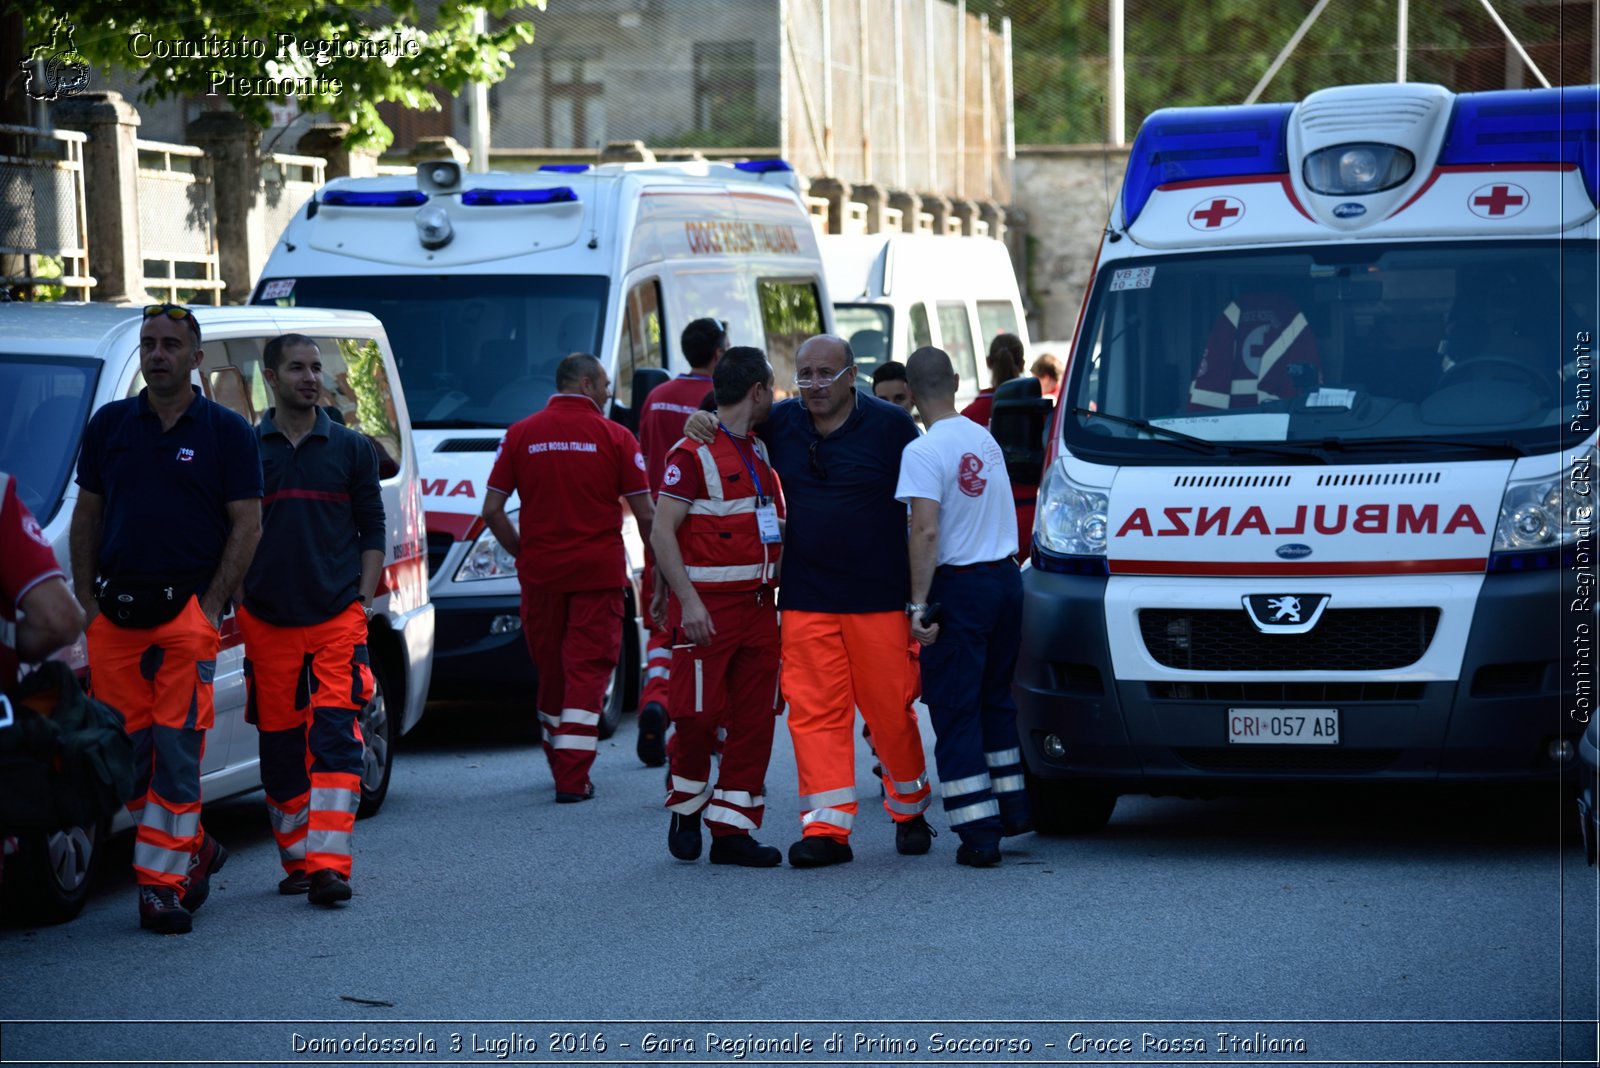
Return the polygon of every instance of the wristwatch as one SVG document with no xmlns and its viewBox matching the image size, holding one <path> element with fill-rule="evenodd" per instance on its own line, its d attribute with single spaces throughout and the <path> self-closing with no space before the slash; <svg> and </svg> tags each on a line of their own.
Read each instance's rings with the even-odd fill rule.
<svg viewBox="0 0 1600 1068">
<path fill-rule="evenodd" d="M 358 602 L 362 607 L 364 612 L 369 620 L 372 616 L 374 611 L 367 596 L 358 593 Z"/>
<path fill-rule="evenodd" d="M 907 617 L 914 617 L 919 614 L 926 612 L 928 606 L 926 603 L 906 602 L 904 610 Z"/>
</svg>

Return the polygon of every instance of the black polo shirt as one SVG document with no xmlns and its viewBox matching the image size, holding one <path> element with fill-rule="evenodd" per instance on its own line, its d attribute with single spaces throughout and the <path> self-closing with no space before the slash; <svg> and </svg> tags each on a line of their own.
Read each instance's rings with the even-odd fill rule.
<svg viewBox="0 0 1600 1068">
<path fill-rule="evenodd" d="M 772 465 L 781 478 L 788 510 L 779 602 L 782 609 L 835 613 L 901 611 L 909 598 L 909 567 L 906 506 L 895 498 L 903 447 L 919 435 L 915 423 L 903 409 L 856 390 L 856 406 L 843 425 L 824 438 L 817 433 L 812 417 L 799 400 L 786 400 L 774 405 L 759 434 L 769 447 Z M 812 443 L 816 442 L 816 467 L 812 462 Z"/>
<path fill-rule="evenodd" d="M 376 453 L 368 438 L 335 422 L 319 407 L 314 427 L 296 446 L 276 427 L 271 409 L 257 426 L 265 484 L 263 535 L 244 582 L 244 603 L 251 613 L 274 626 L 299 627 L 320 624 L 346 610 L 358 597 L 362 551 L 386 549 L 386 523 Z"/>
<path fill-rule="evenodd" d="M 145 389 L 138 396 L 104 405 L 91 419 L 85 431 L 76 481 L 82 489 L 105 498 L 99 566 L 101 576 L 118 579 L 151 578 L 184 583 L 195 593 L 204 593 L 219 564 L 231 529 L 226 504 L 262 496 L 261 467 L 254 432 L 240 415 L 206 399 L 196 387 L 194 400 L 169 431 L 163 431 L 159 415 L 150 407 Z"/>
</svg>

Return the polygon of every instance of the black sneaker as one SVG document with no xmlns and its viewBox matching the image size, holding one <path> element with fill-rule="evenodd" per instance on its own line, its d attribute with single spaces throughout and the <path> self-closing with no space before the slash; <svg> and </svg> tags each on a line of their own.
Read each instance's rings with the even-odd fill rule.
<svg viewBox="0 0 1600 1068">
<path fill-rule="evenodd" d="M 788 856 L 791 866 L 802 868 L 821 867 L 853 861 L 853 852 L 847 840 L 819 835 L 804 837 L 790 847 Z"/>
<path fill-rule="evenodd" d="M 921 813 L 910 819 L 896 824 L 896 849 L 900 855 L 922 855 L 928 853 L 931 847 L 931 838 L 936 834 Z"/>
<path fill-rule="evenodd" d="M 187 875 L 187 886 L 180 899 L 181 906 L 192 914 L 204 904 L 210 895 L 210 876 L 221 870 L 229 856 L 228 852 L 210 833 L 205 833 L 200 849 L 190 858 Z"/>
<path fill-rule="evenodd" d="M 781 865 L 782 853 L 778 848 L 759 844 L 748 833 L 713 837 L 710 852 L 710 864 L 735 865 L 749 867 L 771 867 Z"/>
<path fill-rule="evenodd" d="M 673 811 L 667 839 L 670 853 L 679 860 L 694 861 L 701 855 L 702 845 L 701 817 L 699 813 L 687 815 Z"/>
<path fill-rule="evenodd" d="M 349 881 L 333 869 L 321 869 L 311 874 L 309 881 L 308 900 L 314 904 L 329 906 L 350 900 L 352 896 L 352 891 Z"/>
<path fill-rule="evenodd" d="M 973 845 L 965 843 L 958 848 L 956 856 L 956 862 L 962 865 L 985 868 L 997 866 L 1001 863 L 1001 851 L 998 844 L 986 845 Z"/>
<path fill-rule="evenodd" d="M 278 884 L 278 891 L 280 895 L 289 896 L 303 896 L 307 894 L 310 888 L 310 878 L 303 869 L 295 869 L 286 875 Z"/>
<path fill-rule="evenodd" d="M 555 802 L 565 804 L 582 802 L 595 798 L 595 788 L 592 782 L 587 782 L 582 792 L 566 792 L 558 791 L 555 796 Z"/>
<path fill-rule="evenodd" d="M 149 930 L 164 934 L 189 933 L 192 929 L 192 915 L 181 903 L 177 889 L 162 885 L 140 885 L 139 890 L 139 920 L 141 929 Z"/>
<path fill-rule="evenodd" d="M 668 712 L 658 702 L 649 702 L 638 712 L 638 734 L 635 752 L 646 767 L 664 766 L 667 758 L 665 740 L 669 722 Z"/>
</svg>

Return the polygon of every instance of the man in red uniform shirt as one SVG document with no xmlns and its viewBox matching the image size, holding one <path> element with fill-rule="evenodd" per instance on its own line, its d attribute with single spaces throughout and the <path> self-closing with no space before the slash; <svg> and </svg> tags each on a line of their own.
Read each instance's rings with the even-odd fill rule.
<svg viewBox="0 0 1600 1068">
<path fill-rule="evenodd" d="M 652 496 L 659 493 L 667 454 L 682 437 L 685 422 L 712 392 L 712 374 L 727 345 L 724 325 L 716 319 L 704 318 L 691 322 L 682 333 L 679 347 L 692 370 L 650 391 L 640 421 L 640 441 L 645 458 Z M 649 619 L 645 680 L 641 694 L 636 751 L 644 765 L 657 768 L 666 762 L 665 736 L 668 727 L 670 665 L 672 658 L 669 634 Z M 655 571 L 651 557 L 647 555 L 643 584 L 644 596 L 651 596 L 655 588 Z"/>
<path fill-rule="evenodd" d="M 782 491 L 763 444 L 750 432 L 754 424 L 765 421 L 772 402 L 773 370 L 760 349 L 741 347 L 728 350 L 716 368 L 714 382 L 721 423 L 716 438 L 705 446 L 684 440 L 669 454 L 661 485 L 653 542 L 658 566 L 673 594 L 664 606 L 658 597 L 651 606 L 674 639 L 671 708 L 676 734 L 671 756 L 669 849 L 678 859 L 693 860 L 700 855 L 702 811 L 712 833 L 711 863 L 771 868 L 782 862 L 780 850 L 757 843 L 749 833 L 760 826 L 764 810 L 764 785 L 777 713 L 780 648 L 775 596 L 784 511 Z M 712 752 L 719 723 L 727 732 L 715 789 L 710 786 Z"/>
<path fill-rule="evenodd" d="M 76 638 L 85 625 L 85 614 L 66 585 L 63 572 L 35 517 L 19 498 L 15 478 L 0 471 L 0 618 L 15 623 L 15 647 L 0 640 L 0 692 L 8 690 L 18 677 L 20 662 L 40 661 Z"/>
<path fill-rule="evenodd" d="M 610 385 L 606 370 L 592 354 L 575 353 L 562 360 L 556 371 L 557 390 L 545 409 L 509 427 L 491 472 L 482 516 L 502 547 L 516 556 L 524 633 L 538 672 L 538 714 L 544 729 L 544 748 L 555 782 L 557 803 L 580 802 L 595 796 L 589 773 L 596 755 L 601 704 L 620 651 L 626 577 L 618 497 L 625 497 L 639 525 L 641 537 L 648 542 L 653 509 L 646 482 L 645 461 L 634 435 L 603 415 Z M 515 492 L 523 503 L 519 528 L 505 512 L 506 499 Z"/>
</svg>

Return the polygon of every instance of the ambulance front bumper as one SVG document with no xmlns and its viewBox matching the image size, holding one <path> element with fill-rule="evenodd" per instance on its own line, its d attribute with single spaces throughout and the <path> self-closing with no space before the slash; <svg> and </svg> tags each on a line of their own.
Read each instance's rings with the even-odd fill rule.
<svg viewBox="0 0 1600 1068">
<path fill-rule="evenodd" d="M 512 686 L 531 686 L 536 676 L 520 624 L 520 594 L 435 598 L 436 614 L 432 693 L 441 695 Z"/>
</svg>

